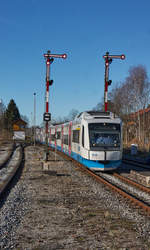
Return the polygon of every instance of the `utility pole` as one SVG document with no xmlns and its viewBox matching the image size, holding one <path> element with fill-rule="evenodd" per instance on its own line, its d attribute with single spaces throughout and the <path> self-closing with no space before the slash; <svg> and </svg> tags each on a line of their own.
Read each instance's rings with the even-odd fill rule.
<svg viewBox="0 0 150 250">
<path fill-rule="evenodd" d="M 124 60 L 125 59 L 125 55 L 121 54 L 123 55 L 109 55 L 109 52 L 105 52 L 107 53 L 102 57 L 105 59 L 105 75 L 104 82 L 105 86 L 104 87 L 104 111 L 107 112 L 108 104 L 108 86 L 110 86 L 112 82 L 112 80 L 109 80 L 109 64 L 113 63 L 112 62 L 112 59 L 120 59 Z"/>
<path fill-rule="evenodd" d="M 49 155 L 48 148 L 48 129 L 49 121 L 51 121 L 51 113 L 49 113 L 49 85 L 50 87 L 53 83 L 53 80 L 50 80 L 50 66 L 54 60 L 54 58 L 59 58 L 66 59 L 67 57 L 67 55 L 65 54 L 51 54 L 50 50 L 49 49 L 45 55 L 44 53 L 44 56 L 46 60 L 46 88 L 45 105 L 45 112 L 43 118 L 43 119 L 45 123 L 45 147 L 46 145 L 45 152 L 45 161 L 48 161 L 48 153 Z"/>
<path fill-rule="evenodd" d="M 36 93 L 34 93 L 34 145 L 35 147 L 36 139 Z"/>
</svg>

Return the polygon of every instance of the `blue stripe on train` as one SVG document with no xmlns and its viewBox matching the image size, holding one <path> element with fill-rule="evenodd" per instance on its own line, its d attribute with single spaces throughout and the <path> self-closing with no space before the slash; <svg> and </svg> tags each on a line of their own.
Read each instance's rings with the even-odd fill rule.
<svg viewBox="0 0 150 250">
<path fill-rule="evenodd" d="M 98 169 L 96 170 L 101 169 L 111 169 L 115 168 L 114 169 L 119 167 L 121 163 L 121 160 L 113 161 L 108 162 L 110 163 L 105 164 L 99 161 L 94 161 L 86 159 L 81 156 L 77 154 L 72 152 L 71 155 L 71 157 L 78 161 L 87 167 L 92 169 L 93 168 Z"/>
<path fill-rule="evenodd" d="M 108 161 L 110 162 L 106 164 L 102 163 L 103 162 L 89 160 L 84 158 L 78 154 L 74 152 L 73 153 L 72 151 L 70 156 L 69 153 L 70 152 L 62 150 L 64 151 L 63 152 L 74 159 L 87 167 L 92 169 L 93 168 L 98 170 L 99 169 L 107 170 L 108 169 L 115 169 L 119 167 L 121 163 L 121 160 L 112 161 Z M 57 146 L 57 150 L 61 151 L 61 147 L 59 146 Z M 54 147 L 56 146 L 51 144 L 51 147 L 56 148 Z"/>
</svg>

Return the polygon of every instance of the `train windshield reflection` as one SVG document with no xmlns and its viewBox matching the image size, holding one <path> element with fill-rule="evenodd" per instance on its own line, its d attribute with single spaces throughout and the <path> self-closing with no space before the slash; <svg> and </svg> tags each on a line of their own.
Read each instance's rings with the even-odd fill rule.
<svg viewBox="0 0 150 250">
<path fill-rule="evenodd" d="M 97 123 L 99 124 L 89 124 L 89 131 L 90 147 L 109 147 L 113 148 L 120 147 L 120 125 L 118 124 L 111 124 L 101 123 L 103 124 Z"/>
</svg>

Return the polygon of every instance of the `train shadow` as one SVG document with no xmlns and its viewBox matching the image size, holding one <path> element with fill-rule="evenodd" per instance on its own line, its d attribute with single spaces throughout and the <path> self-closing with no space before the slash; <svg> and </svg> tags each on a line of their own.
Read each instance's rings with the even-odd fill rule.
<svg viewBox="0 0 150 250">
<path fill-rule="evenodd" d="M 145 173 L 143 172 L 149 172 L 150 175 L 150 164 L 147 164 L 140 162 L 133 160 L 135 161 L 126 161 L 125 158 L 122 162 L 121 166 L 117 169 L 117 172 L 121 173 L 125 173 L 129 174 L 132 171 L 141 172 Z"/>
</svg>

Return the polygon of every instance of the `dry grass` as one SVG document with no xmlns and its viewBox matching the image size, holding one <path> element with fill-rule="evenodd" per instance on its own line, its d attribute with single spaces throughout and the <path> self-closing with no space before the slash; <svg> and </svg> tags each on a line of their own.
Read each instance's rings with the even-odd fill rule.
<svg viewBox="0 0 150 250">
<path fill-rule="evenodd" d="M 4 141 L 12 139 L 12 133 L 8 131 L 3 129 L 4 130 L 0 130 L 0 141 Z"/>
<path fill-rule="evenodd" d="M 146 144 L 144 142 L 140 141 L 139 140 L 135 138 L 135 139 L 131 141 L 126 144 L 125 142 L 123 145 L 123 152 L 126 154 L 130 154 L 131 150 L 131 146 L 132 144 L 136 144 L 138 149 L 137 155 L 141 157 L 145 157 L 149 155 L 150 155 L 150 143 Z"/>
</svg>

